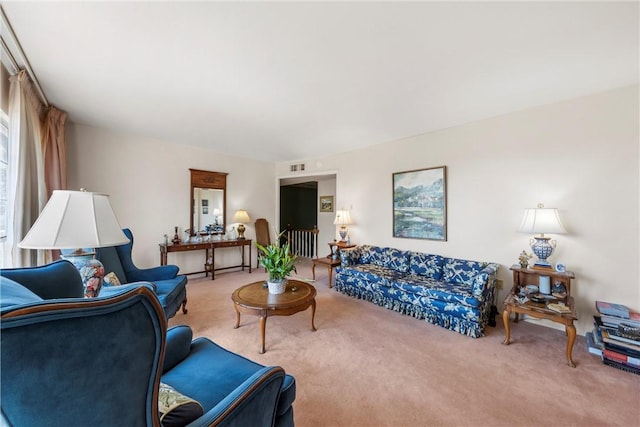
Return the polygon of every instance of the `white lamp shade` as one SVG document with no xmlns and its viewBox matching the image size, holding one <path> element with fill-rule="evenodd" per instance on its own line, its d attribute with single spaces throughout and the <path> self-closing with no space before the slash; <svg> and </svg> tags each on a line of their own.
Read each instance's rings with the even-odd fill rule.
<svg viewBox="0 0 640 427">
<path fill-rule="evenodd" d="M 336 212 L 336 216 L 334 221 L 334 225 L 348 225 L 352 224 L 352 222 L 350 216 L 350 212 L 347 210 L 339 210 Z"/>
<path fill-rule="evenodd" d="M 237 223 L 248 223 L 251 221 L 249 216 L 245 209 L 241 209 L 236 211 L 232 219 L 232 222 Z"/>
<path fill-rule="evenodd" d="M 545 208 L 540 207 L 536 208 L 526 209 L 520 226 L 519 231 L 531 234 L 535 234 L 539 233 L 543 234 L 547 233 L 554 234 L 563 234 L 567 232 L 560 219 L 556 208 Z"/>
<path fill-rule="evenodd" d="M 55 190 L 38 218 L 23 240 L 17 245 L 22 248 L 39 249 L 63 249 L 94 248 L 121 245 L 130 241 L 124 234 L 110 204 L 109 195 L 83 191 L 77 191 Z"/>
</svg>

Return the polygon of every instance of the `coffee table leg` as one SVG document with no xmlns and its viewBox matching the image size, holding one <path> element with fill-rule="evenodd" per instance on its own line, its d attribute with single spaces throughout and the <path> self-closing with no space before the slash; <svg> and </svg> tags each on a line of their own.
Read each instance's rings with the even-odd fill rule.
<svg viewBox="0 0 640 427">
<path fill-rule="evenodd" d="M 260 318 L 261 341 L 261 348 L 260 352 L 261 354 L 265 353 L 265 336 L 266 324 L 267 316 L 265 315 L 261 315 Z"/>
<path fill-rule="evenodd" d="M 235 329 L 239 328 L 240 322 L 240 311 L 238 309 L 236 305 L 234 305 L 234 308 L 236 312 L 236 324 L 234 328 Z"/>
<path fill-rule="evenodd" d="M 508 345 L 510 341 L 510 331 L 509 320 L 510 312 L 505 308 L 503 311 L 503 321 L 505 329 L 505 338 L 503 342 L 503 344 Z"/>
<path fill-rule="evenodd" d="M 566 354 L 569 366 L 575 368 L 576 366 L 572 359 L 572 351 L 576 336 L 576 327 L 572 324 L 566 326 L 567 339 L 567 343 Z"/>
<path fill-rule="evenodd" d="M 316 307 L 316 305 L 315 298 L 311 303 L 312 312 L 311 317 L 311 325 L 312 331 L 316 331 L 316 328 L 314 324 L 315 313 Z"/>
</svg>

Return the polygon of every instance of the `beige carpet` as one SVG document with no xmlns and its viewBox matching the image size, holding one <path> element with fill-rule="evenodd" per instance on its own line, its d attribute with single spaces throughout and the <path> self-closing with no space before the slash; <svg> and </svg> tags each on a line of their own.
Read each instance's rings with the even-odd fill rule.
<svg viewBox="0 0 640 427">
<path fill-rule="evenodd" d="M 512 342 L 508 347 L 501 344 L 504 337 L 501 317 L 497 317 L 498 327 L 488 329 L 486 337 L 474 339 L 339 293 L 329 288 L 326 269 L 317 269 L 317 288 L 316 333 L 310 330 L 311 309 L 291 316 L 274 317 L 267 319 L 266 354 L 259 354 L 259 329 L 257 316 L 242 315 L 240 329 L 234 329 L 235 313 L 230 296 L 236 287 L 266 278 L 262 270 L 216 274 L 216 279 L 190 278 L 188 286 L 188 315 L 179 314 L 170 320 L 170 325 L 185 324 L 191 325 L 196 336 L 204 335 L 227 348 L 265 365 L 280 365 L 297 379 L 297 396 L 294 406 L 296 426 L 640 426 L 640 377 L 603 365 L 598 358 L 587 352 L 584 337 L 578 337 L 573 354 L 577 369 L 566 365 L 564 332 L 524 322 L 512 326 Z M 298 267 L 299 277 L 311 278 L 311 269 L 307 263 Z"/>
</svg>

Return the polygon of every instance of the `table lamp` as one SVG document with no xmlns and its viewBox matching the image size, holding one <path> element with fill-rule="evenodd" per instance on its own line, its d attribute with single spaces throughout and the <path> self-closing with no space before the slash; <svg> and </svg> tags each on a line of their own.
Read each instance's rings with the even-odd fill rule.
<svg viewBox="0 0 640 427">
<path fill-rule="evenodd" d="M 242 209 L 238 209 L 235 213 L 233 217 L 232 222 L 239 223 L 237 228 L 238 234 L 238 239 L 245 239 L 244 233 L 246 229 L 243 223 L 248 223 L 251 221 L 246 210 Z"/>
<path fill-rule="evenodd" d="M 85 297 L 96 297 L 99 293 L 105 272 L 103 266 L 95 257 L 94 248 L 113 246 L 124 244 L 130 241 L 124 234 L 110 204 L 109 195 L 84 191 L 55 190 L 38 218 L 25 237 L 17 246 L 28 249 L 61 249 L 62 258 L 69 260 L 79 271 L 82 278 Z"/>
<path fill-rule="evenodd" d="M 552 265 L 546 260 L 553 252 L 556 246 L 556 242 L 549 237 L 545 237 L 545 233 L 558 234 L 565 234 L 566 230 L 561 222 L 556 208 L 545 208 L 541 202 L 536 208 L 526 208 L 519 231 L 531 234 L 539 233 L 541 234 L 530 239 L 531 249 L 538 259 L 534 264 L 534 268 L 552 269 Z"/>
<path fill-rule="evenodd" d="M 350 212 L 347 210 L 338 210 L 334 221 L 334 225 L 340 225 L 339 233 L 342 241 L 345 242 L 346 238 L 348 232 L 347 225 L 351 225 L 352 223 L 350 216 Z"/>
</svg>

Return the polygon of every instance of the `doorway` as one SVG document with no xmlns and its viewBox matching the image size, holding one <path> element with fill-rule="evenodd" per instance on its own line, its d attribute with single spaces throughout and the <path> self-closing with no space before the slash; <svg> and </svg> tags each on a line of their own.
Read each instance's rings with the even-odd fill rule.
<svg viewBox="0 0 640 427">
<path fill-rule="evenodd" d="M 278 194 L 279 198 L 278 209 L 279 207 L 278 221 L 281 231 L 286 230 L 288 224 L 305 229 L 311 229 L 315 226 L 318 230 L 317 236 L 318 256 L 324 256 L 330 252 L 328 243 L 334 242 L 336 231 L 334 224 L 337 181 L 337 175 L 334 171 L 323 174 L 283 178 L 278 179 L 279 190 Z M 319 205 L 319 197 L 329 196 L 333 197 L 334 204 L 332 212 L 320 212 Z"/>
</svg>

